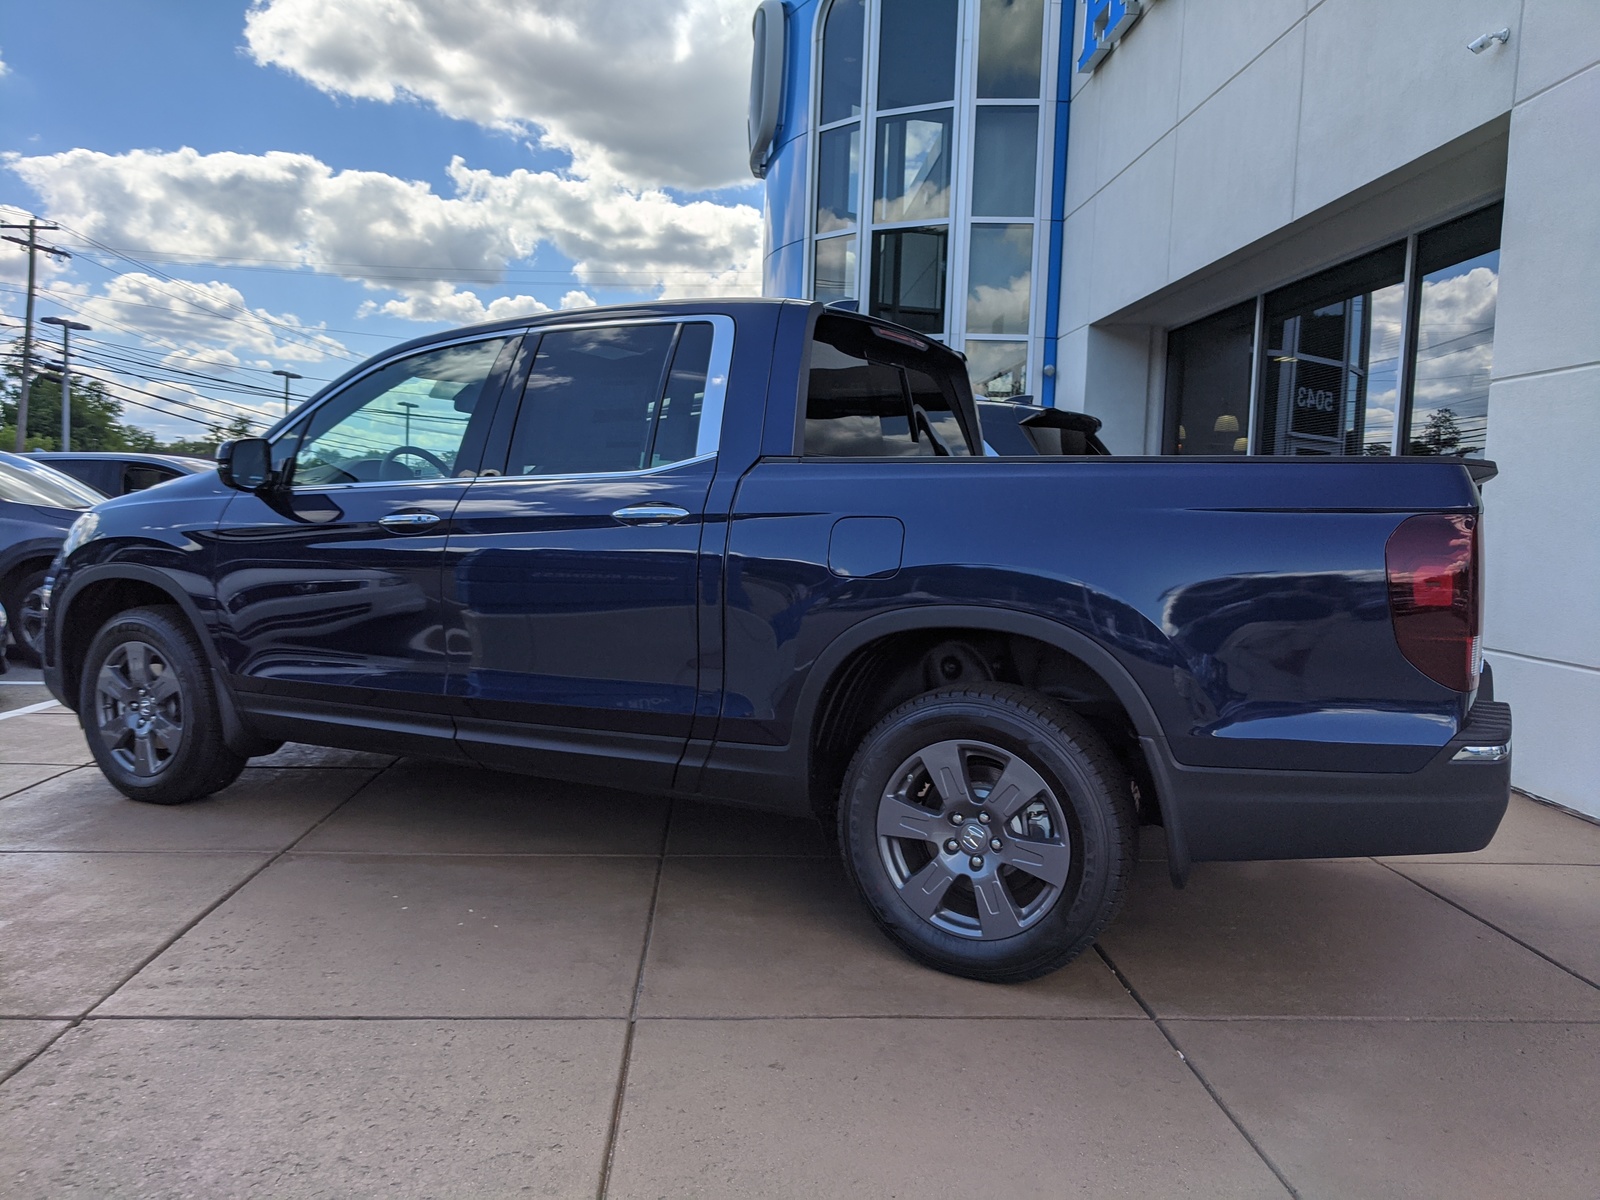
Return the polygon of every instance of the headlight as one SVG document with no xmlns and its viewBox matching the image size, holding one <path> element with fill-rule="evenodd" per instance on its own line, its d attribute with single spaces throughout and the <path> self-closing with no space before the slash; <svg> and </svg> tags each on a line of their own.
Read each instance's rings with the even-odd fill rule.
<svg viewBox="0 0 1600 1200">
<path fill-rule="evenodd" d="M 84 545 L 96 535 L 98 528 L 98 515 L 92 510 L 78 517 L 69 530 L 60 552 L 63 561 Z"/>
</svg>

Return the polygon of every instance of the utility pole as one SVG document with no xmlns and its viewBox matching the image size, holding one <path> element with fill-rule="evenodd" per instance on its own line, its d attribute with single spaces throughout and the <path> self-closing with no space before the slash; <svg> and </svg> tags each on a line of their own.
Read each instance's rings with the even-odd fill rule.
<svg viewBox="0 0 1600 1200">
<path fill-rule="evenodd" d="M 42 250 L 60 259 L 71 258 L 70 254 L 61 248 L 38 244 L 37 232 L 60 230 L 56 224 L 40 224 L 36 218 L 30 218 L 27 224 L 0 224 L 0 229 L 27 230 L 27 240 L 8 234 L 0 235 L 4 239 L 24 247 L 29 255 L 23 343 L 16 437 L 16 449 L 19 454 L 26 449 L 28 408 L 31 386 L 31 362 L 32 334 L 36 278 L 35 264 L 37 251 Z"/>
<path fill-rule="evenodd" d="M 290 389 L 290 381 L 303 378 L 302 375 L 283 369 L 278 369 L 271 372 L 275 375 L 282 376 L 284 380 L 284 393 L 285 415 L 289 415 L 291 402 Z"/>
<path fill-rule="evenodd" d="M 59 326 L 62 332 L 61 411 L 61 436 L 60 449 L 65 452 L 71 450 L 70 331 L 89 331 L 93 328 L 87 324 L 60 317 L 43 317 L 42 322 Z"/>
</svg>

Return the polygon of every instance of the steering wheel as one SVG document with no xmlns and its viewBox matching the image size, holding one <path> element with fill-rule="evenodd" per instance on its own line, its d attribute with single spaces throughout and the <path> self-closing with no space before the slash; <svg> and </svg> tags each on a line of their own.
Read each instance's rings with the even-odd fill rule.
<svg viewBox="0 0 1600 1200">
<path fill-rule="evenodd" d="M 423 459 L 435 467 L 441 476 L 448 477 L 451 473 L 450 466 L 428 450 L 416 446 L 402 445 L 388 451 L 383 457 L 380 467 L 379 478 L 389 478 L 389 467 L 402 455 L 412 455 Z"/>
</svg>

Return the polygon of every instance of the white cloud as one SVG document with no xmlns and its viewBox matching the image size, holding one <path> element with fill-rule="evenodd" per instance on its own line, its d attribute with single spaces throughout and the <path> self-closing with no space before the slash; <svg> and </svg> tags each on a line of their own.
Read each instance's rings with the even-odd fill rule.
<svg viewBox="0 0 1600 1200">
<path fill-rule="evenodd" d="M 343 0 L 257 0 L 246 18 L 245 39 L 255 61 L 293 72 L 327 93 L 387 102 L 414 98 L 446 114 L 489 127 L 539 133 L 544 144 L 570 152 L 577 175 L 623 180 L 637 188 L 664 185 L 698 190 L 751 182 L 746 161 L 745 114 L 751 54 L 751 0 Z"/>
<path fill-rule="evenodd" d="M 560 302 L 560 308 L 564 310 L 572 310 L 597 306 L 597 301 L 587 293 L 576 289 L 564 294 Z"/>
<path fill-rule="evenodd" d="M 550 306 L 530 296 L 498 297 L 486 305 L 474 292 L 453 290 L 449 284 L 438 284 L 412 291 L 402 299 L 392 300 L 378 304 L 370 301 L 362 307 L 360 315 L 380 312 L 386 315 L 409 320 L 464 325 L 506 319 L 549 311 Z"/>
<path fill-rule="evenodd" d="M 493 311 L 473 294 L 440 287 L 465 276 L 491 278 L 546 244 L 574 262 L 573 275 L 583 284 L 689 296 L 760 291 L 761 216 L 753 207 L 678 201 L 658 190 L 635 191 L 607 180 L 519 170 L 500 176 L 454 159 L 447 170 L 456 194 L 442 197 L 426 184 L 371 171 L 336 171 L 308 154 L 205 154 L 186 148 L 171 152 L 136 151 L 115 155 L 80 149 L 40 157 L 7 156 L 6 163 L 41 196 L 52 219 L 111 245 L 215 259 L 286 260 L 397 293 L 394 314 L 432 321 Z M 516 297 L 504 303 L 531 311 L 532 297 Z"/>
<path fill-rule="evenodd" d="M 261 308 L 249 309 L 241 293 L 229 284 L 218 282 L 176 284 L 138 271 L 111 279 L 102 292 L 72 301 L 80 318 L 98 329 L 130 330 L 162 347 L 217 354 L 233 358 L 236 351 L 278 362 L 316 362 L 330 356 L 349 359 L 355 357 L 340 342 L 289 314 L 272 314 Z"/>
<path fill-rule="evenodd" d="M 8 65 L 4 62 L 3 58 L 0 58 L 0 78 L 5 77 L 10 71 Z"/>
</svg>

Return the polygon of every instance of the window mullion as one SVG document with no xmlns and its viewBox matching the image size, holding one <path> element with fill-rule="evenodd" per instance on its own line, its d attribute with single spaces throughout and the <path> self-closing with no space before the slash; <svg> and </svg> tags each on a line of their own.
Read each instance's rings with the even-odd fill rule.
<svg viewBox="0 0 1600 1200">
<path fill-rule="evenodd" d="M 1421 284 L 1417 269 L 1417 233 L 1411 233 L 1406 240 L 1403 293 L 1404 297 L 1400 336 L 1394 433 L 1391 452 L 1395 457 L 1403 454 L 1409 442 L 1413 387 L 1415 372 L 1415 348 Z"/>
</svg>

